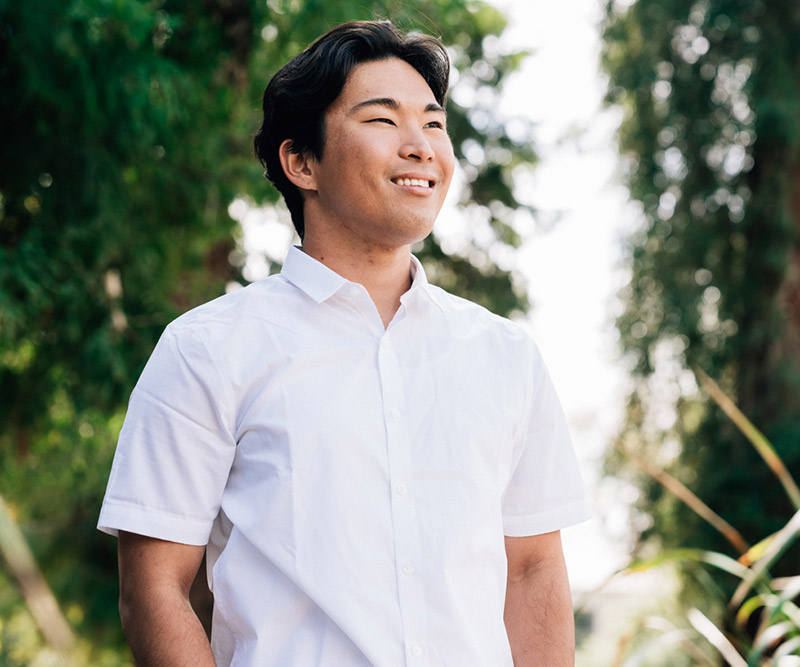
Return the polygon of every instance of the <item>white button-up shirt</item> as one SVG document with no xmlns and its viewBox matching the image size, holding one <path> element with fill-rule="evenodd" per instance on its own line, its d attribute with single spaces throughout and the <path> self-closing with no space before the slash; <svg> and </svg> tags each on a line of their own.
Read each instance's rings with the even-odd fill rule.
<svg viewBox="0 0 800 667">
<path fill-rule="evenodd" d="M 215 597 L 212 644 L 219 665 L 297 667 L 380 665 L 500 666 L 513 664 L 503 620 L 506 575 L 504 537 L 551 532 L 587 517 L 587 502 L 562 412 L 536 345 L 517 325 L 428 284 L 419 262 L 412 260 L 413 283 L 387 329 L 366 291 L 293 247 L 280 274 L 192 310 L 167 327 L 132 395 L 98 525 L 110 534 L 122 530 L 193 545 L 208 545 L 209 580 Z"/>
</svg>

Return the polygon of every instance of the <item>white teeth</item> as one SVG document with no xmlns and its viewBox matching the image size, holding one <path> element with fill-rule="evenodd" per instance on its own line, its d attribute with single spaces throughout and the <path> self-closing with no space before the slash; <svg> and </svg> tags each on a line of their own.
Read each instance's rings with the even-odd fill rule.
<svg viewBox="0 0 800 667">
<path fill-rule="evenodd" d="M 395 182 L 400 185 L 407 186 L 412 186 L 431 187 L 430 181 L 426 180 L 422 180 L 414 178 L 398 178 Z"/>
</svg>

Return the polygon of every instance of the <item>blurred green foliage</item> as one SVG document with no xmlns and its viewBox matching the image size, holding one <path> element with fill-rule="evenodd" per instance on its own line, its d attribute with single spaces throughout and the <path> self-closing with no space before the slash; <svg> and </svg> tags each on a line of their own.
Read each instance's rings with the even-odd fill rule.
<svg viewBox="0 0 800 667">
<path fill-rule="evenodd" d="M 255 203 L 275 204 L 277 198 L 252 155 L 251 138 L 258 125 L 262 89 L 277 68 L 330 26 L 349 19 L 389 18 L 401 27 L 441 35 L 452 51 L 456 83 L 476 104 L 449 104 L 451 135 L 466 177 L 460 207 L 491 231 L 489 243 L 472 239 L 460 254 L 447 254 L 433 237 L 419 253 L 439 284 L 506 314 L 525 309 L 528 301 L 511 274 L 492 262 L 491 246 L 514 246 L 519 240 L 510 219 L 517 204 L 513 192 L 513 171 L 533 163 L 529 133 L 515 131 L 512 139 L 493 109 L 504 80 L 525 54 L 504 52 L 496 40 L 507 24 L 502 13 L 481 1 L 451 0 L 354 2 L 213 0 L 0 0 L 0 108 L 4 130 L 0 153 L 0 492 L 16 513 L 47 578 L 82 641 L 79 652 L 86 664 L 121 664 L 125 656 L 116 608 L 115 541 L 96 532 L 94 527 L 127 397 L 161 330 L 176 314 L 223 292 L 228 282 L 242 281 L 242 259 L 236 252 L 237 223 L 227 214 L 230 201 L 242 194 Z M 30 664 L 38 654 L 32 625 L 9 579 L 0 577 L 0 663 Z M 464 157 L 472 144 L 482 147 L 481 157 Z"/>
<path fill-rule="evenodd" d="M 619 142 L 632 198 L 640 204 L 642 224 L 631 236 L 627 247 L 632 280 L 622 293 L 625 309 L 617 323 L 634 382 L 622 438 L 625 450 L 636 451 L 683 480 L 751 542 L 782 527 L 791 505 L 744 439 L 716 408 L 702 399 L 688 367 L 695 365 L 709 372 L 764 431 L 790 471 L 800 469 L 800 7 L 795 0 L 644 0 L 607 3 L 603 60 L 609 78 L 608 101 L 624 110 Z M 642 490 L 639 507 L 646 520 L 640 523 L 643 552 L 662 546 L 723 549 L 723 540 L 664 490 L 612 454 L 611 469 L 634 480 Z"/>
<path fill-rule="evenodd" d="M 677 626 L 665 618 L 642 619 L 636 629 L 621 641 L 614 667 L 695 665 L 713 667 L 722 664 L 758 667 L 790 667 L 800 663 L 800 608 L 796 602 L 800 593 L 800 572 L 797 559 L 785 556 L 800 536 L 800 489 L 770 443 L 709 376 L 695 368 L 700 384 L 751 445 L 780 484 L 794 512 L 775 534 L 766 534 L 753 547 L 743 543 L 734 526 L 721 524 L 700 499 L 675 478 L 664 479 L 665 474 L 632 452 L 623 453 L 708 523 L 708 528 L 718 531 L 734 546 L 733 557 L 727 553 L 691 548 L 664 550 L 654 557 L 633 563 L 620 574 L 626 575 L 674 565 L 702 592 Z M 782 569 L 788 576 L 775 577 L 772 572 Z M 724 591 L 735 589 L 731 596 Z"/>
</svg>

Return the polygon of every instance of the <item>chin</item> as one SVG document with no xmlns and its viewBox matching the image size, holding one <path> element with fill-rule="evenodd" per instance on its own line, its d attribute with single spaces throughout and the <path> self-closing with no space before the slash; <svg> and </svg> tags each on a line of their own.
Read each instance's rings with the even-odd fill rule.
<svg viewBox="0 0 800 667">
<path fill-rule="evenodd" d="M 416 240 L 422 240 L 430 234 L 433 228 L 436 217 L 435 215 L 409 215 L 397 224 L 397 228 L 406 232 L 409 237 L 412 237 Z"/>
<path fill-rule="evenodd" d="M 412 245 L 423 242 L 432 232 L 433 224 L 429 224 L 409 231 L 409 233 L 403 235 L 403 240 L 399 245 Z"/>
</svg>

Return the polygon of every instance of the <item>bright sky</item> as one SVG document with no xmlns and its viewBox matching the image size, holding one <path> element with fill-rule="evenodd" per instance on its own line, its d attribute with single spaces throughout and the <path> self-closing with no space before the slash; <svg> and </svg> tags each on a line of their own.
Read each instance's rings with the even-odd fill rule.
<svg viewBox="0 0 800 667">
<path fill-rule="evenodd" d="M 601 107 L 605 81 L 599 70 L 599 45 L 598 27 L 602 9 L 601 0 L 573 0 L 563 3 L 522 0 L 493 0 L 511 19 L 505 38 L 510 46 L 531 50 L 533 54 L 505 90 L 502 112 L 527 116 L 536 122 L 537 153 L 543 158 L 522 196 L 544 212 L 560 212 L 559 221 L 552 230 L 532 233 L 519 253 L 518 266 L 528 279 L 534 307 L 530 317 L 530 328 L 542 349 L 564 405 L 594 505 L 595 519 L 563 532 L 571 579 L 576 590 L 592 589 L 625 562 L 628 530 L 624 488 L 601 477 L 602 455 L 622 415 L 625 377 L 618 359 L 613 321 L 617 306 L 614 297 L 625 275 L 620 269 L 621 237 L 636 224 L 636 214 L 627 202 L 627 192 L 616 180 L 616 155 L 613 141 L 619 113 Z"/>
</svg>

